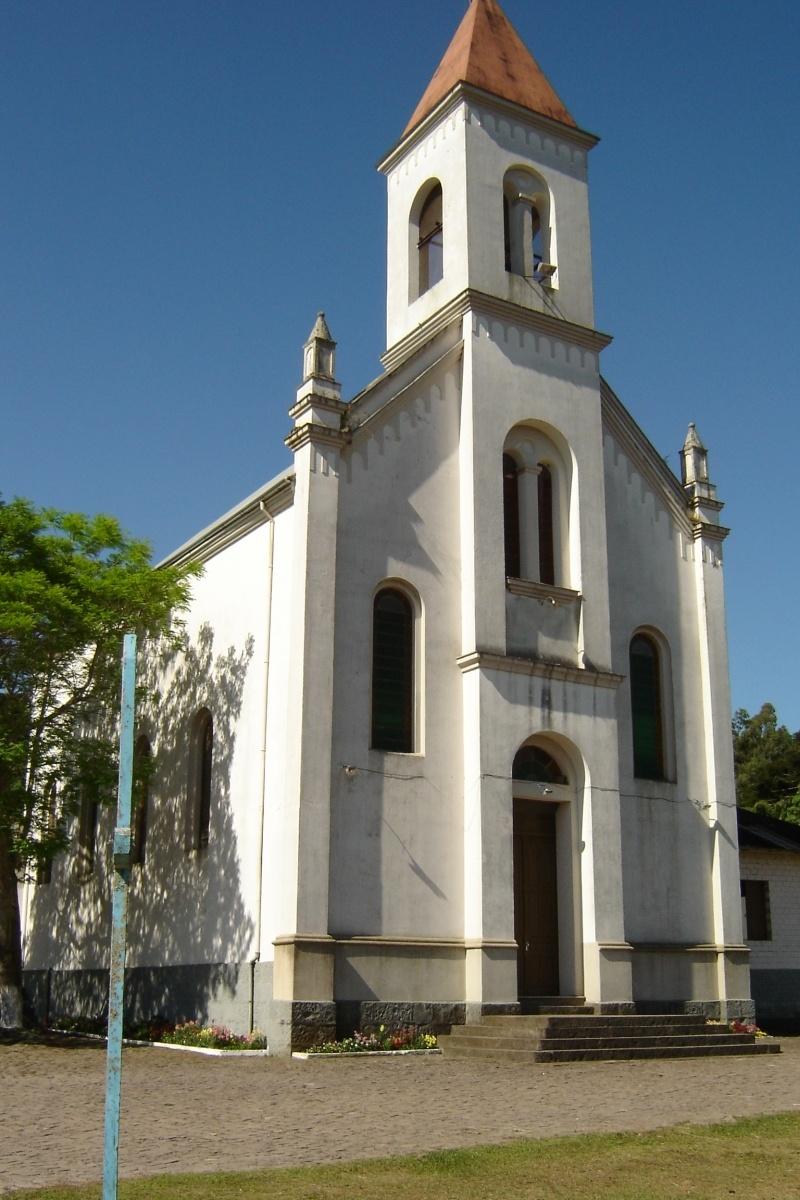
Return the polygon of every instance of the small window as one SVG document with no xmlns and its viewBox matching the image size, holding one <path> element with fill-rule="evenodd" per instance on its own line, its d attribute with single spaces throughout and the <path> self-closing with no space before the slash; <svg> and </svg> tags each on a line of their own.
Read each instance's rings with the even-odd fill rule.
<svg viewBox="0 0 800 1200">
<path fill-rule="evenodd" d="M 202 708 L 195 717 L 191 749 L 189 813 L 191 822 L 187 848 L 199 851 L 205 849 L 209 843 L 211 808 L 214 735 L 212 713 L 206 708 Z"/>
<path fill-rule="evenodd" d="M 134 753 L 134 782 L 132 802 L 132 863 L 143 866 L 145 860 L 149 811 L 149 784 L 152 767 L 152 755 L 150 741 L 146 735 L 141 735 L 136 742 Z"/>
<path fill-rule="evenodd" d="M 639 778 L 660 780 L 665 779 L 663 722 L 661 699 L 661 668 L 658 648 L 651 638 L 643 634 L 637 634 L 632 640 L 630 646 L 630 681 L 633 741 L 634 775 Z"/>
<path fill-rule="evenodd" d="M 376 594 L 373 607 L 372 704 L 371 746 L 375 749 L 398 752 L 413 752 L 413 679 L 414 645 L 414 617 L 411 601 L 398 589 L 386 588 Z"/>
<path fill-rule="evenodd" d="M 741 880 L 741 893 L 743 900 L 745 928 L 745 936 L 748 941 L 768 941 L 772 939 L 769 899 L 769 885 L 767 881 Z"/>
<path fill-rule="evenodd" d="M 419 291 L 420 295 L 442 279 L 443 275 L 443 206 L 442 187 L 438 184 L 432 188 L 420 212 L 418 252 L 419 256 Z"/>
<path fill-rule="evenodd" d="M 546 750 L 536 745 L 525 745 L 517 753 L 513 762 L 512 775 L 515 780 L 548 784 L 567 785 L 568 779 L 556 761 Z"/>
<path fill-rule="evenodd" d="M 519 502 L 518 467 L 513 457 L 508 454 L 503 454 L 503 494 L 504 516 L 505 570 L 507 578 L 520 578 L 521 572 Z"/>
</svg>

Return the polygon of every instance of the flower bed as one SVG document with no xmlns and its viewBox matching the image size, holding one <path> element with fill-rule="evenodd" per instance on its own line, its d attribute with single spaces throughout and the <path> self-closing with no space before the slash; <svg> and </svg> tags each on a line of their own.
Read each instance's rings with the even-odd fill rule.
<svg viewBox="0 0 800 1200">
<path fill-rule="evenodd" d="M 267 1053 L 267 1037 L 257 1029 L 246 1035 L 235 1034 L 225 1026 L 217 1025 L 204 1026 L 199 1022 L 191 1021 L 176 1025 L 160 1020 L 155 1020 L 126 1025 L 123 1032 L 125 1041 L 132 1044 L 149 1045 L 217 1054 L 228 1052 L 251 1053 Z M 57 1031 L 83 1036 L 105 1038 L 107 1026 L 103 1019 L 66 1018 L 58 1022 Z"/>
<path fill-rule="evenodd" d="M 422 1032 L 412 1025 L 395 1030 L 387 1030 L 382 1024 L 376 1031 L 357 1031 L 351 1036 L 339 1040 L 326 1042 L 308 1049 L 307 1055 L 326 1054 L 355 1054 L 424 1051 L 430 1052 L 437 1049 L 437 1040 L 434 1034 Z"/>
<path fill-rule="evenodd" d="M 758 1038 L 764 1038 L 770 1036 L 753 1022 L 747 1022 L 735 1018 L 728 1021 L 709 1019 L 706 1022 L 707 1025 L 717 1026 L 723 1029 L 727 1029 L 731 1032 L 739 1034 L 751 1034 Z"/>
</svg>

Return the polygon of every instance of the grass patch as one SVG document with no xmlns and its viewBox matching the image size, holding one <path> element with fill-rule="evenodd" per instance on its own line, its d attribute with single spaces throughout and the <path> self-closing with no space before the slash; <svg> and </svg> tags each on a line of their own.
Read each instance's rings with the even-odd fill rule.
<svg viewBox="0 0 800 1200">
<path fill-rule="evenodd" d="M 161 1176 L 121 1183 L 118 1200 L 369 1200 L 409 1197 L 415 1200 L 571 1200 L 670 1200 L 683 1197 L 693 1200 L 800 1200 L 800 1114 L 785 1114 L 711 1126 L 683 1126 L 641 1134 L 603 1134 L 531 1141 L 348 1164 L 232 1174 Z M 75 1188 L 50 1188 L 5 1194 L 8 1200 L 98 1200 L 101 1190 L 98 1184 Z"/>
</svg>

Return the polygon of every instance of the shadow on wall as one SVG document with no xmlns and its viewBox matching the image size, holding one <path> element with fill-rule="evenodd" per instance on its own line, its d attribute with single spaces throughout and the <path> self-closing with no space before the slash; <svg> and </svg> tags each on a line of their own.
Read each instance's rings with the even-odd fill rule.
<svg viewBox="0 0 800 1200">
<path fill-rule="evenodd" d="M 215 654 L 213 629 L 206 623 L 184 652 L 153 646 L 139 669 L 139 684 L 156 698 L 147 704 L 136 731 L 151 738 L 155 766 L 150 780 L 144 862 L 132 867 L 128 917 L 128 969 L 126 973 L 126 1016 L 135 1020 L 163 1015 L 176 1019 L 205 1019 L 237 993 L 241 963 L 251 957 L 255 924 L 242 896 L 239 839 L 231 802 L 231 774 L 244 688 L 253 654 L 254 638 Z M 110 807 L 101 816 L 94 870 L 81 879 L 75 845 L 54 864 L 51 884 L 35 888 L 26 958 L 30 969 L 54 968 L 52 978 L 30 977 L 38 1011 L 46 1004 L 52 1015 L 101 1015 L 107 1005 L 107 965 L 110 928 L 111 845 L 115 814 Z M 198 802 L 191 784 L 193 726 L 198 709 L 206 707 L 213 715 L 213 749 L 210 817 L 207 846 L 190 845 L 191 807 Z"/>
</svg>

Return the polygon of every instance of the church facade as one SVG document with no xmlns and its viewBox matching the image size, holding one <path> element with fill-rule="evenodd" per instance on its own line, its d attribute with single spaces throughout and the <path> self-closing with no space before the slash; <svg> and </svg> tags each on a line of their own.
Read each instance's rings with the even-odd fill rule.
<svg viewBox="0 0 800 1200">
<path fill-rule="evenodd" d="M 721 507 L 708 476 L 707 453 L 692 425 L 685 441 L 681 480 L 672 474 L 599 372 L 609 338 L 594 327 L 586 161 L 597 139 L 578 127 L 494 0 L 474 0 L 403 135 L 381 163 L 388 190 L 387 344 L 381 377 L 346 402 L 336 380 L 335 343 L 322 313 L 308 338 L 288 442 L 293 466 L 179 549 L 169 561 L 203 560 L 188 621 L 188 649 L 172 658 L 151 647 L 142 669 L 159 694 L 138 729 L 138 751 L 155 765 L 140 807 L 130 912 L 129 1005 L 135 1016 L 197 1017 L 265 1030 L 276 1054 L 364 1024 L 413 1023 L 436 1028 L 554 998 L 581 997 L 604 1013 L 697 1011 L 716 1016 L 751 1016 L 747 947 L 743 944 L 723 589 Z M 99 850 L 112 824 L 108 813 L 78 829 L 78 853 L 54 864 L 51 884 L 30 886 L 25 895 L 27 980 L 36 1004 L 52 1013 L 98 1004 L 105 980 L 109 864 Z"/>
</svg>

